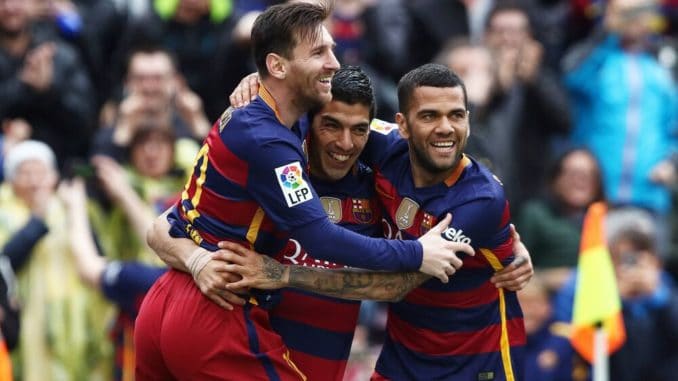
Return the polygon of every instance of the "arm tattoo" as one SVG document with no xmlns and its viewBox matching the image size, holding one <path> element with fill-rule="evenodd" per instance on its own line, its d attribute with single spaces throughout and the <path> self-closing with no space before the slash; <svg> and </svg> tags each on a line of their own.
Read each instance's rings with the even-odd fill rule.
<svg viewBox="0 0 678 381">
<path fill-rule="evenodd" d="M 265 278 L 272 281 L 281 282 L 283 278 L 284 270 L 284 265 L 270 257 L 265 255 L 262 256 L 264 263 L 262 271 Z"/>
<path fill-rule="evenodd" d="M 291 266 L 289 277 L 289 286 L 303 289 L 325 295 L 348 299 L 362 300 L 367 299 L 383 301 L 397 301 L 402 299 L 405 295 L 431 277 L 427 275 L 417 272 L 400 273 L 382 272 L 371 272 L 353 269 L 338 269 L 334 270 L 295 266 Z"/>
</svg>

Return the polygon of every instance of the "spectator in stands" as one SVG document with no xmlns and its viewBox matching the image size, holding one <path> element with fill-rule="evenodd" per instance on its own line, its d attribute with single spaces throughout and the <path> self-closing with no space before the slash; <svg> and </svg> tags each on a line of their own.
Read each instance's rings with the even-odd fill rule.
<svg viewBox="0 0 678 381">
<path fill-rule="evenodd" d="M 28 10 L 34 0 L 0 0 L 0 119 L 21 117 L 27 120 L 33 129 L 32 138 L 45 142 L 53 149 L 60 164 L 73 157 L 83 157 L 86 153 L 93 129 L 95 112 L 95 96 L 87 72 L 74 49 L 63 43 L 55 40 L 55 36 L 38 28 L 29 17 Z"/>
<path fill-rule="evenodd" d="M 125 29 L 127 21 L 127 14 L 116 7 L 112 0 L 29 0 L 35 4 L 31 13 L 34 19 L 77 50 L 86 68 L 96 93 L 96 106 L 97 110 L 111 95 L 115 80 L 119 79 L 121 62 L 120 35 Z"/>
<path fill-rule="evenodd" d="M 532 26 L 527 9 L 518 2 L 512 1 L 498 2 L 488 15 L 484 41 L 494 57 L 496 70 L 496 85 L 484 117 L 487 129 L 498 135 L 507 138 L 491 142 L 492 150 L 498 150 L 496 160 L 505 166 L 504 180 L 513 182 L 507 191 L 513 212 L 517 211 L 524 200 L 536 196 L 544 183 L 546 166 L 544 158 L 549 157 L 555 143 L 559 136 L 563 136 L 571 130 L 567 95 L 561 87 L 557 76 L 549 70 L 543 61 L 543 46 L 532 36 Z M 502 154 L 501 147 L 506 147 Z"/>
<path fill-rule="evenodd" d="M 670 74 L 648 51 L 648 42 L 653 33 L 651 28 L 656 3 L 652 0 L 613 0 L 608 3 L 602 28 L 586 42 L 573 50 L 564 61 L 566 71 L 565 82 L 575 107 L 576 125 L 572 135 L 573 141 L 589 148 L 600 161 L 606 198 L 613 204 L 628 204 L 648 209 L 652 212 L 657 222 L 658 254 L 665 257 L 668 244 L 666 217 L 671 208 L 669 191 L 666 186 L 675 180 L 675 166 L 669 159 L 671 154 L 676 151 L 676 130 L 678 118 L 678 95 L 675 83 Z"/>
<path fill-rule="evenodd" d="M 132 24 L 122 44 L 133 50 L 136 44 L 152 44 L 163 46 L 177 57 L 179 70 L 186 79 L 187 86 L 198 94 L 202 100 L 209 121 L 215 121 L 228 105 L 228 91 L 236 86 L 239 80 L 254 69 L 249 52 L 249 45 L 242 45 L 234 41 L 231 34 L 239 18 L 233 11 L 232 3 L 228 1 L 190 0 L 152 0 L 152 13 Z"/>
<path fill-rule="evenodd" d="M 569 333 L 570 327 L 568 323 L 554 320 L 553 308 L 549 289 L 540 276 L 536 275 L 530 281 L 523 290 L 518 291 L 518 298 L 523 310 L 525 328 L 527 336 L 527 341 L 525 349 L 525 381 L 577 381 L 586 379 L 578 376 L 588 374 L 587 369 L 581 361 L 575 354 L 574 350 L 569 341 Z"/>
<path fill-rule="evenodd" d="M 27 381 L 45 381 L 69 379 L 87 380 L 106 379 L 110 377 L 111 349 L 105 334 L 111 307 L 81 283 L 69 247 L 65 209 L 56 196 L 55 191 L 58 175 L 54 153 L 45 143 L 29 140 L 16 145 L 9 152 L 4 163 L 6 181 L 0 188 L 0 244 L 17 274 L 20 300 L 22 307 L 19 341 L 14 365 L 16 378 Z"/>
<path fill-rule="evenodd" d="M 32 131 L 31 127 L 26 120 L 19 118 L 14 119 L 5 119 L 0 122 L 1 131 L 0 138 L 0 182 L 4 181 L 3 164 L 5 155 L 12 147 L 20 142 L 29 138 Z"/>
<path fill-rule="evenodd" d="M 675 344 L 678 340 L 678 290 L 673 279 L 666 272 L 657 251 L 656 240 L 657 228 L 653 217 L 646 211 L 631 206 L 609 211 L 605 223 L 607 242 L 614 267 L 622 303 L 622 312 L 627 336 L 624 345 L 610 357 L 610 379 L 617 381 L 659 381 L 678 372 L 678 348 Z M 556 313 L 560 319 L 571 320 L 576 277 L 572 277 L 555 299 Z"/>
<path fill-rule="evenodd" d="M 585 212 L 592 203 L 603 199 L 601 174 L 597 161 L 590 151 L 582 148 L 573 148 L 562 153 L 553 163 L 547 175 L 547 190 L 543 197 L 530 200 L 523 206 L 518 215 L 517 224 L 521 233 L 521 238 L 531 253 L 536 273 L 542 274 L 542 279 L 551 292 L 558 290 L 569 278 L 578 261 L 582 224 Z"/>
<path fill-rule="evenodd" d="M 207 134 L 211 125 L 204 111 L 201 99 L 189 88 L 176 71 L 174 61 L 170 53 L 161 48 L 149 47 L 136 50 L 130 55 L 124 89 L 125 96 L 117 107 L 117 111 L 110 125 L 104 127 L 98 132 L 94 142 L 93 153 L 109 155 L 119 162 L 124 161 L 132 137 L 140 127 L 150 125 L 169 126 L 178 137 L 176 151 L 176 159 L 185 167 L 189 167 L 197 150 L 197 141 L 201 141 Z"/>
</svg>

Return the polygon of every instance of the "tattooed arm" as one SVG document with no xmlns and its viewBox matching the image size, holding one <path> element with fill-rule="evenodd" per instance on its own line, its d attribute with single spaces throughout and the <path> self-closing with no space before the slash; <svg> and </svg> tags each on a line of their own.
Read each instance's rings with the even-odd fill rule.
<svg viewBox="0 0 678 381">
<path fill-rule="evenodd" d="M 357 269 L 326 269 L 298 266 L 284 265 L 267 256 L 260 255 L 239 245 L 227 242 L 220 242 L 219 246 L 222 250 L 212 254 L 212 258 L 232 263 L 225 266 L 223 270 L 240 274 L 243 278 L 238 282 L 226 284 L 229 290 L 248 287 L 263 289 L 276 289 L 286 287 L 293 287 L 340 298 L 361 300 L 366 299 L 382 301 L 399 301 L 415 288 L 431 277 L 421 272 L 396 273 L 390 272 L 375 272 Z M 510 226 L 513 239 L 513 249 L 515 260 L 492 277 L 491 281 L 499 288 L 504 288 L 510 291 L 518 291 L 525 287 L 533 275 L 533 269 L 530 256 L 514 226 Z M 467 245 L 459 244 L 457 251 L 473 250 Z M 448 276 L 454 274 L 457 268 L 451 266 L 447 271 Z"/>
<path fill-rule="evenodd" d="M 325 295 L 348 299 L 362 300 L 366 299 L 382 301 L 400 301 L 405 295 L 431 277 L 426 274 L 418 272 L 399 273 L 387 272 L 374 272 L 356 269 L 324 269 L 282 264 L 267 256 L 260 255 L 239 245 L 228 242 L 221 242 L 219 248 L 226 249 L 213 254 L 212 258 L 231 262 L 228 271 L 232 271 L 241 275 L 244 279 L 226 286 L 230 289 L 237 289 L 245 287 L 264 289 L 276 289 L 286 287 L 293 287 Z"/>
</svg>

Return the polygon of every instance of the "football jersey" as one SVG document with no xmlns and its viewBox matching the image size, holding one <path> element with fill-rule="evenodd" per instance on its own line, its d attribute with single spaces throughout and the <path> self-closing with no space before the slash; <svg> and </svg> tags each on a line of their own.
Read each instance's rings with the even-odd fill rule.
<svg viewBox="0 0 678 381">
<path fill-rule="evenodd" d="M 371 239 L 334 226 L 328 220 L 319 198 L 309 182 L 306 158 L 301 145 L 308 131 L 307 118 L 302 118 L 291 129 L 282 124 L 273 98 L 262 85 L 258 97 L 246 107 L 237 110 L 227 109 L 213 127 L 197 155 L 193 172 L 190 176 L 175 214 L 169 218 L 173 236 L 189 237 L 202 246 L 214 251 L 217 241 L 228 240 L 247 244 L 257 252 L 273 256 L 285 247 L 292 233 L 302 235 L 296 238 L 317 258 L 332 260 L 341 256 L 346 264 L 372 269 L 415 270 L 421 266 L 421 245 L 402 242 L 394 244 L 386 240 Z"/>
<path fill-rule="evenodd" d="M 522 351 L 526 341 L 521 310 L 515 293 L 496 288 L 490 281 L 491 276 L 513 260 L 509 208 L 500 181 L 484 167 L 467 156 L 463 156 L 453 173 L 443 182 L 431 186 L 415 188 L 408 153 L 408 143 L 395 133 L 386 134 L 375 133 L 370 138 L 364 158 L 370 162 L 375 170 L 376 191 L 384 209 L 384 235 L 394 239 L 415 239 L 424 234 L 448 213 L 452 214 L 453 220 L 443 234 L 448 240 L 469 243 L 475 250 L 475 256 L 462 255 L 463 265 L 445 285 L 437 279 L 430 279 L 400 301 L 389 306 L 386 340 L 375 369 L 380 375 L 393 380 L 520 380 L 522 376 Z"/>
<path fill-rule="evenodd" d="M 288 347 L 294 361 L 310 380 L 342 381 L 359 314 L 360 302 L 329 297 L 294 289 L 283 289 L 281 302 L 270 311 L 270 318 L 272 326 L 281 336 Z M 366 236 L 381 236 L 381 216 L 379 207 L 375 197 L 373 177 L 370 169 L 359 164 L 355 170 L 337 182 L 325 182 L 311 176 L 311 180 L 319 196 L 324 209 L 331 222 Z M 283 263 L 304 266 L 324 268 L 334 268 L 345 267 L 341 264 L 315 259 L 305 251 L 297 241 L 291 239 L 287 247 L 275 258 Z"/>
</svg>

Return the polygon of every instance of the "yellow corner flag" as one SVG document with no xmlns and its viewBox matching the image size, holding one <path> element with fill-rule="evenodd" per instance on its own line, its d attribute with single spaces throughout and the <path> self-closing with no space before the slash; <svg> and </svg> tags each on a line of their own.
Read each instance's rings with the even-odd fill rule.
<svg viewBox="0 0 678 381">
<path fill-rule="evenodd" d="M 616 283 L 616 279 L 605 237 L 605 219 L 607 208 L 605 204 L 600 201 L 590 206 L 586 214 L 583 224 L 575 292 L 571 342 L 576 351 L 591 364 L 594 360 L 594 335 L 598 327 L 602 327 L 606 334 L 608 351 L 604 354 L 608 355 L 621 347 L 626 338 L 625 329 L 621 309 L 621 303 Z"/>
</svg>

